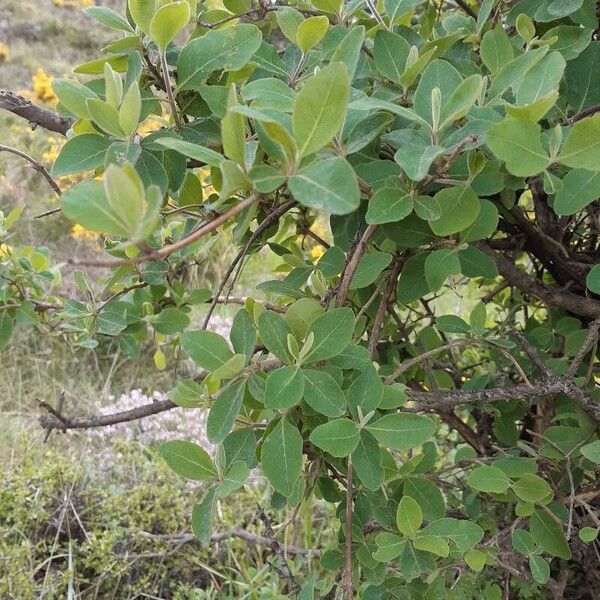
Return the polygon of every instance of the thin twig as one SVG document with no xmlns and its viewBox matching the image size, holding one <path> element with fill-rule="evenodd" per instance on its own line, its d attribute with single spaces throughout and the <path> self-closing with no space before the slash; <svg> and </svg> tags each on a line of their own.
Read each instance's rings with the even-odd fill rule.
<svg viewBox="0 0 600 600">
<path fill-rule="evenodd" d="M 345 540 L 345 556 L 344 567 L 341 581 L 341 585 L 345 600 L 353 600 L 353 580 L 352 575 L 353 567 L 352 544 L 353 499 L 353 469 L 351 456 L 348 457 L 346 484 L 345 515 L 345 526 L 344 530 Z"/>
<path fill-rule="evenodd" d="M 101 260 L 82 260 L 74 259 L 70 260 L 70 264 L 79 265 L 103 267 L 109 268 L 129 264 L 139 264 L 145 262 L 159 260 L 163 260 L 168 257 L 173 253 L 190 245 L 215 230 L 223 224 L 240 213 L 254 203 L 260 199 L 260 195 L 253 195 L 239 202 L 234 206 L 211 221 L 203 225 L 185 237 L 177 241 L 158 250 L 129 259 Z"/>
<path fill-rule="evenodd" d="M 24 159 L 31 164 L 34 169 L 41 174 L 56 194 L 60 196 L 62 192 L 56 181 L 52 177 L 45 167 L 39 162 L 29 155 L 24 152 L 12 147 L 0 144 L 0 152 L 5 151 L 16 155 Z"/>
</svg>

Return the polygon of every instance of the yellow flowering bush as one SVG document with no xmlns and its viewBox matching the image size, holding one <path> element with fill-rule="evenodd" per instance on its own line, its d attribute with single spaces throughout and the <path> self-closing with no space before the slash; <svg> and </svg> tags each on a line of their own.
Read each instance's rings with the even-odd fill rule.
<svg viewBox="0 0 600 600">
<path fill-rule="evenodd" d="M 95 0 L 53 0 L 54 6 L 62 8 L 77 9 L 81 9 L 90 7 L 95 5 Z"/>
<path fill-rule="evenodd" d="M 78 241 L 91 242 L 96 242 L 100 239 L 100 235 L 96 232 L 91 231 L 78 224 L 74 224 L 71 229 L 70 235 L 74 239 Z"/>
<path fill-rule="evenodd" d="M 10 57 L 10 53 L 9 49 L 7 45 L 1 42 L 0 43 L 0 63 L 4 62 L 8 62 L 8 61 Z"/>
</svg>

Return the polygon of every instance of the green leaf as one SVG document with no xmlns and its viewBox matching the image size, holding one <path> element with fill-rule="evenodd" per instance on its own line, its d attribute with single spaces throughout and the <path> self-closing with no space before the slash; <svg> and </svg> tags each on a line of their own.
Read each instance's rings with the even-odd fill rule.
<svg viewBox="0 0 600 600">
<path fill-rule="evenodd" d="M 400 570 L 404 578 L 409 582 L 417 578 L 423 573 L 429 572 L 435 569 L 435 562 L 431 554 L 415 549 L 409 541 L 404 547 L 400 560 Z"/>
<path fill-rule="evenodd" d="M 149 26 L 149 35 L 157 44 L 163 51 L 167 46 L 186 25 L 190 19 L 190 3 L 186 0 L 182 0 L 163 5 L 157 10 L 152 19 Z"/>
<path fill-rule="evenodd" d="M 204 391 L 201 385 L 191 379 L 184 379 L 179 381 L 176 387 L 169 391 L 168 395 L 170 400 L 179 406 L 186 408 L 195 408 L 199 406 L 204 397 Z"/>
<path fill-rule="evenodd" d="M 237 97 L 237 93 L 234 86 L 229 89 L 228 102 L 228 107 L 225 115 L 221 121 L 221 133 L 223 150 L 225 155 L 243 168 L 245 163 L 246 126 L 244 116 L 237 112 L 230 110 L 238 104 Z"/>
<path fill-rule="evenodd" d="M 284 6 L 279 8 L 275 13 L 277 22 L 281 31 L 290 42 L 295 43 L 298 30 L 304 19 L 301 13 L 293 7 Z"/>
<path fill-rule="evenodd" d="M 125 135 L 132 136 L 136 131 L 140 118 L 142 107 L 142 101 L 139 88 L 138 83 L 134 82 L 127 91 L 123 99 L 119 112 L 119 124 Z"/>
<path fill-rule="evenodd" d="M 243 90 L 243 96 L 246 101 L 253 101 L 253 106 L 260 108 L 268 108 L 287 113 L 292 113 L 296 96 L 296 92 L 279 79 L 269 77 L 255 80 L 246 84 Z"/>
<path fill-rule="evenodd" d="M 239 460 L 230 465 L 217 489 L 217 493 L 221 498 L 229 495 L 243 486 L 249 474 L 250 470 L 246 462 Z"/>
<path fill-rule="evenodd" d="M 333 377 L 323 370 L 303 369 L 302 372 L 304 376 L 304 399 L 309 405 L 312 408 L 319 413 L 329 417 L 340 417 L 346 410 L 346 399 L 345 395 L 340 387 Z"/>
<path fill-rule="evenodd" d="M 595 264 L 588 273 L 586 279 L 586 284 L 588 289 L 594 293 L 600 293 L 600 264 Z"/>
<path fill-rule="evenodd" d="M 222 442 L 230 432 L 241 409 L 243 402 L 246 385 L 245 379 L 233 383 L 221 391 L 212 405 L 209 412 L 207 423 L 207 434 L 208 438 L 211 442 L 216 444 Z"/>
<path fill-rule="evenodd" d="M 388 533 L 379 533 L 376 538 L 376 543 L 378 547 L 377 551 L 373 553 L 373 558 L 378 561 L 386 563 L 395 559 L 402 554 L 404 547 L 409 542 L 396 534 Z"/>
<path fill-rule="evenodd" d="M 374 251 L 366 254 L 362 257 L 357 266 L 350 285 L 351 290 L 364 288 L 370 285 L 376 281 L 383 271 L 392 262 L 392 255 L 385 252 Z"/>
<path fill-rule="evenodd" d="M 332 63 L 308 80 L 296 98 L 292 117 L 294 136 L 298 145 L 301 157 L 317 151 L 329 143 L 342 127 L 346 112 L 350 90 L 350 86 L 347 68 L 343 63 Z"/>
<path fill-rule="evenodd" d="M 461 272 L 461 265 L 458 254 L 456 250 L 445 248 L 429 253 L 425 262 L 425 275 L 428 285 L 430 291 L 435 292 L 439 290 L 448 278 Z"/>
<path fill-rule="evenodd" d="M 425 262 L 427 257 L 427 253 L 420 253 L 408 259 L 403 268 L 400 277 L 397 288 L 397 297 L 398 301 L 404 304 L 408 304 L 426 295 L 430 290 L 425 275 Z"/>
<path fill-rule="evenodd" d="M 591 542 L 597 539 L 599 532 L 598 528 L 595 528 L 587 526 L 579 530 L 578 534 L 580 539 L 584 542 L 587 543 Z"/>
<path fill-rule="evenodd" d="M 180 309 L 172 307 L 167 307 L 160 312 L 160 313 L 149 320 L 155 331 L 162 334 L 169 335 L 175 334 L 184 331 L 190 323 L 190 319 L 188 315 Z"/>
<path fill-rule="evenodd" d="M 398 18 L 425 2 L 425 0 L 384 0 L 384 6 L 386 13 L 390 20 L 390 23 L 394 23 Z"/>
<path fill-rule="evenodd" d="M 446 148 L 437 144 L 432 144 L 427 134 L 422 130 L 405 129 L 392 132 L 386 136 L 386 139 L 395 146 L 399 148 L 394 156 L 394 160 L 412 181 L 421 181 L 428 173 L 431 166 L 436 159 L 449 151 Z"/>
<path fill-rule="evenodd" d="M 436 536 L 440 536 L 448 539 L 454 543 L 459 551 L 465 552 L 471 549 L 479 543 L 484 536 L 484 530 L 478 525 L 472 521 L 455 519 L 455 518 L 444 517 L 444 518 L 431 522 L 421 530 L 420 534 L 425 536 L 429 535 Z"/>
<path fill-rule="evenodd" d="M 487 31 L 483 36 L 480 47 L 480 55 L 483 63 L 493 75 L 514 59 L 514 49 L 509 37 L 502 27 L 497 27 L 496 29 Z"/>
<path fill-rule="evenodd" d="M 354 423 L 348 419 L 337 419 L 315 427 L 308 439 L 316 446 L 335 457 L 345 457 L 353 453 L 356 449 L 358 445 L 360 437 L 360 432 Z"/>
<path fill-rule="evenodd" d="M 418 447 L 431 438 L 435 430 L 435 425 L 432 420 L 424 416 L 405 413 L 397 413 L 383 416 L 379 419 L 367 425 L 366 428 L 384 447 L 403 450 Z"/>
<path fill-rule="evenodd" d="M 107 151 L 112 142 L 109 138 L 98 134 L 88 133 L 75 136 L 67 141 L 62 148 L 52 168 L 51 173 L 54 177 L 60 177 L 84 171 L 91 171 L 104 165 Z"/>
<path fill-rule="evenodd" d="M 315 16 L 305 19 L 298 27 L 296 35 L 296 43 L 303 53 L 307 53 L 323 39 L 329 27 L 329 18 L 323 15 L 324 16 Z"/>
<path fill-rule="evenodd" d="M 407 477 L 404 481 L 403 490 L 403 494 L 412 498 L 418 503 L 423 513 L 424 518 L 429 521 L 433 521 L 443 518 L 446 512 L 446 505 L 444 497 L 439 487 L 429 480 L 423 477 Z"/>
<path fill-rule="evenodd" d="M 410 47 L 407 41 L 399 35 L 390 31 L 384 30 L 380 30 L 375 34 L 373 53 L 376 69 L 385 77 L 399 84 L 401 77 L 405 70 L 408 56 L 410 51 Z"/>
<path fill-rule="evenodd" d="M 413 200 L 408 190 L 395 188 L 383 188 L 376 191 L 369 202 L 365 219 L 368 224 L 379 224 L 398 221 L 402 220 L 412 212 L 413 208 Z"/>
<path fill-rule="evenodd" d="M 517 482 L 513 486 L 513 490 L 519 499 L 529 503 L 539 502 L 552 496 L 552 490 L 547 482 L 537 475 L 529 473 L 519 478 Z"/>
<path fill-rule="evenodd" d="M 541 128 L 538 124 L 527 120 L 510 117 L 492 126 L 488 132 L 487 143 L 492 152 L 501 160 L 505 161 L 506 167 L 511 174 L 522 177 L 535 175 L 546 169 L 550 163 L 550 159 L 542 146 L 540 134 Z"/>
<path fill-rule="evenodd" d="M 283 410 L 291 407 L 300 402 L 304 394 L 304 376 L 301 370 L 295 366 L 285 366 L 269 373 L 266 380 L 265 397 L 265 407 L 271 409 L 276 409 Z"/>
<path fill-rule="evenodd" d="M 61 105 L 76 116 L 83 119 L 90 119 L 90 115 L 86 105 L 87 100 L 99 97 L 89 88 L 75 81 L 61 78 L 52 79 L 52 88 L 59 99 Z"/>
<path fill-rule="evenodd" d="M 529 565 L 533 579 L 537 582 L 541 584 L 547 583 L 550 577 L 550 567 L 546 560 L 539 556 L 533 555 L 529 557 Z"/>
<path fill-rule="evenodd" d="M 352 464 L 356 475 L 365 486 L 370 490 L 374 491 L 380 488 L 384 480 L 384 470 L 382 466 L 382 454 L 377 442 L 367 431 L 361 431 L 358 445 L 352 455 Z"/>
<path fill-rule="evenodd" d="M 472 75 L 461 82 L 448 99 L 443 103 L 440 130 L 448 125 L 465 117 L 480 96 L 483 81 L 481 75 Z"/>
<path fill-rule="evenodd" d="M 261 462 L 263 471 L 275 490 L 286 497 L 291 495 L 302 468 L 302 437 L 297 428 L 285 419 L 281 419 L 269 433 L 263 443 L 261 451 Z"/>
<path fill-rule="evenodd" d="M 600 113 L 596 115 L 583 119 L 575 124 L 566 139 L 558 157 L 559 162 L 564 165 L 575 168 L 596 171 L 600 170 Z"/>
<path fill-rule="evenodd" d="M 504 493 L 509 487 L 510 481 L 503 471 L 495 467 L 486 465 L 477 467 L 470 472 L 466 480 L 467 484 L 474 489 L 482 492 L 499 493 Z"/>
<path fill-rule="evenodd" d="M 462 231 L 474 223 L 480 212 L 480 200 L 470 186 L 457 186 L 444 188 L 437 193 L 435 197 L 441 208 L 442 213 L 440 218 L 430 223 L 431 230 L 438 236 L 445 236 Z"/>
<path fill-rule="evenodd" d="M 370 361 L 367 366 L 363 368 L 354 379 L 347 391 L 348 404 L 352 414 L 358 417 L 358 407 L 360 407 L 363 415 L 368 413 L 378 408 L 383 398 L 384 388 L 377 370 Z"/>
<path fill-rule="evenodd" d="M 210 149 L 197 144 L 174 138 L 162 137 L 155 140 L 157 144 L 176 151 L 191 158 L 205 163 L 210 166 L 219 167 L 224 159 L 222 155 Z"/>
<path fill-rule="evenodd" d="M 238 70 L 248 63 L 262 43 L 262 36 L 260 30 L 254 24 L 237 24 L 237 26 L 219 30 L 211 30 L 204 35 L 189 42 L 180 52 L 177 64 L 178 82 L 178 90 L 198 89 L 211 73 L 217 70 L 233 71 Z"/>
<path fill-rule="evenodd" d="M 195 535 L 203 546 L 209 546 L 217 499 L 216 490 L 215 486 L 207 490 L 199 503 L 195 504 L 192 513 L 192 529 Z"/>
<path fill-rule="evenodd" d="M 94 180 L 84 182 L 73 187 L 64 192 L 61 197 L 61 211 L 69 218 L 78 223 L 87 229 L 121 237 L 128 237 L 128 230 L 108 204 L 102 182 Z"/>
<path fill-rule="evenodd" d="M 124 134 L 119 124 L 119 114 L 115 107 L 108 103 L 96 98 L 87 98 L 86 105 L 91 120 L 95 122 L 101 129 L 110 135 L 119 138 L 123 138 Z"/>
<path fill-rule="evenodd" d="M 155 2 L 147 0 L 128 0 L 128 8 L 133 20 L 140 30 L 147 34 L 149 33 L 150 24 L 155 11 Z"/>
<path fill-rule="evenodd" d="M 224 338 L 213 332 L 202 330 L 197 330 L 193 331 L 188 331 L 181 335 L 180 340 L 181 345 L 184 350 L 198 366 L 208 371 L 213 371 L 224 365 L 233 355 Z"/>
<path fill-rule="evenodd" d="M 189 441 L 169 441 L 161 444 L 159 448 L 159 452 L 170 468 L 182 477 L 192 480 L 203 480 L 215 478 L 217 474 L 211 459 L 207 452 L 199 446 Z"/>
<path fill-rule="evenodd" d="M 511 535 L 512 547 L 518 552 L 527 556 L 533 554 L 536 549 L 536 545 L 530 532 L 522 529 L 515 529 Z"/>
<path fill-rule="evenodd" d="M 587 444 L 580 448 L 582 455 L 587 459 L 597 464 L 600 464 L 600 440 L 597 440 L 588 444 Z"/>
<path fill-rule="evenodd" d="M 281 361 L 287 363 L 291 361 L 287 343 L 288 335 L 293 335 L 293 331 L 283 317 L 273 311 L 264 311 L 260 316 L 258 320 L 258 330 L 261 341 L 269 351 Z"/>
<path fill-rule="evenodd" d="M 567 560 L 571 559 L 571 551 L 565 537 L 562 526 L 554 517 L 549 515 L 545 510 L 540 509 L 536 509 L 532 515 L 530 521 L 530 530 L 536 543 L 540 545 L 548 554 Z"/>
<path fill-rule="evenodd" d="M 563 186 L 556 195 L 553 207 L 557 215 L 571 215 L 577 213 L 600 197 L 600 170 L 596 171 L 591 171 L 584 169 L 573 169 L 567 174 L 563 180 Z"/>
<path fill-rule="evenodd" d="M 329 214 L 344 215 L 354 211 L 358 207 L 360 200 L 360 193 L 355 173 L 349 163 L 341 157 L 337 157 L 317 162 L 303 169 L 288 179 L 288 187 L 296 200 L 307 207 L 322 210 Z"/>
<path fill-rule="evenodd" d="M 114 10 L 107 7 L 99 6 L 92 6 L 83 10 L 86 15 L 91 17 L 99 23 L 109 28 L 120 31 L 124 31 L 130 34 L 133 30 L 128 21 Z"/>
<path fill-rule="evenodd" d="M 420 535 L 413 540 L 413 545 L 415 549 L 431 553 L 441 557 L 447 557 L 449 554 L 449 546 L 447 541 L 443 537 L 437 536 L 424 536 Z"/>
<path fill-rule="evenodd" d="M 477 572 L 481 572 L 485 565 L 486 561 L 486 557 L 485 553 L 479 550 L 473 549 L 465 553 L 464 559 L 467 564 L 473 571 Z"/>
<path fill-rule="evenodd" d="M 327 311 L 313 321 L 309 327 L 308 334 L 313 333 L 314 339 L 312 347 L 305 359 L 305 363 L 312 363 L 332 358 L 341 353 L 351 343 L 354 330 L 354 314 L 352 310 L 348 308 L 338 308 Z"/>
<path fill-rule="evenodd" d="M 411 496 L 403 496 L 401 499 L 397 509 L 396 518 L 396 523 L 399 531 L 404 535 L 411 538 L 415 536 L 422 525 L 423 519 L 423 515 L 418 503 Z"/>
<path fill-rule="evenodd" d="M 257 335 L 253 320 L 246 309 L 242 308 L 236 314 L 233 320 L 230 335 L 230 339 L 235 352 L 246 356 L 246 360 L 249 361 L 253 354 L 256 343 Z"/>
<path fill-rule="evenodd" d="M 552 51 L 529 70 L 520 83 L 517 92 L 516 97 L 517 105 L 522 106 L 531 104 L 539 100 L 554 91 L 557 91 L 566 66 L 566 62 L 560 52 Z"/>
</svg>

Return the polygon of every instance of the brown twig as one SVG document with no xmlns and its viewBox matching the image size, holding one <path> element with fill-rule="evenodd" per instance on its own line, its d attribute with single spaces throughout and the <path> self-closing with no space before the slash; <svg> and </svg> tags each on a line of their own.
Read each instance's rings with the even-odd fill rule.
<svg viewBox="0 0 600 600">
<path fill-rule="evenodd" d="M 102 267 L 108 268 L 130 264 L 138 264 L 149 261 L 162 260 L 169 257 L 173 253 L 190 245 L 215 230 L 226 222 L 240 213 L 258 200 L 261 196 L 253 195 L 238 203 L 234 206 L 211 221 L 203 225 L 188 235 L 181 239 L 156 251 L 151 252 L 129 259 L 101 260 L 85 260 L 71 259 L 70 263 L 76 265 L 80 265 Z"/>
<path fill-rule="evenodd" d="M 34 104 L 25 98 L 8 90 L 0 89 L 0 109 L 4 109 L 14 114 L 27 120 L 35 126 L 40 126 L 50 131 L 65 135 L 71 127 L 73 123 L 71 119 L 63 117 L 54 111 L 48 109 Z"/>
<path fill-rule="evenodd" d="M 345 537 L 344 552 L 344 567 L 341 580 L 341 587 L 345 600 L 353 600 L 353 580 L 352 576 L 353 568 L 352 543 L 353 500 L 353 467 L 350 455 L 348 458 L 346 484 L 345 511 L 345 522 L 344 533 Z"/>
<path fill-rule="evenodd" d="M 366 251 L 369 243 L 377 228 L 377 225 L 369 225 L 365 230 L 362 236 L 348 260 L 344 270 L 337 294 L 337 306 L 343 306 L 346 301 L 353 276 L 360 260 Z"/>
<path fill-rule="evenodd" d="M 259 505 L 257 509 L 257 516 L 263 524 L 267 535 L 270 540 L 270 548 L 279 558 L 283 566 L 279 568 L 272 563 L 269 563 L 280 575 L 286 582 L 290 593 L 296 596 L 301 590 L 291 570 L 285 555 L 285 547 L 278 542 L 275 538 L 271 520 L 266 514 L 263 508 Z"/>
<path fill-rule="evenodd" d="M 55 193 L 59 196 L 62 194 L 61 189 L 44 166 L 32 157 L 24 152 L 12 147 L 0 144 L 0 152 L 5 151 L 16 155 L 26 160 L 38 172 L 42 175 Z"/>
</svg>

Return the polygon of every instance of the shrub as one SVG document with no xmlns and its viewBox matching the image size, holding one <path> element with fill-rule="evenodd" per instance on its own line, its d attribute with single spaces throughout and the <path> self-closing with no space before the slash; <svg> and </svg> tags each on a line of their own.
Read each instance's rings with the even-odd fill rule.
<svg viewBox="0 0 600 600">
<path fill-rule="evenodd" d="M 8 345 L 14 328 L 33 323 L 89 350 L 108 337 L 131 360 L 150 347 L 157 370 L 174 369 L 183 354 L 204 371 L 198 377 L 180 377 L 168 398 L 132 412 L 86 417 L 66 416 L 51 405 L 41 423 L 48 431 L 109 425 L 181 407 L 193 410 L 209 407 L 206 436 L 217 448 L 214 457 L 188 439 L 165 441 L 159 451 L 168 465 L 185 479 L 204 481 L 204 496 L 195 503 L 190 523 L 200 542 L 210 542 L 216 503 L 237 493 L 257 464 L 268 480 L 272 510 L 291 509 L 310 531 L 312 502 L 325 501 L 335 512 L 333 541 L 320 552 L 319 565 L 289 565 L 271 516 L 259 512 L 283 592 L 305 598 L 470 598 L 556 594 L 584 585 L 598 589 L 588 562 L 594 560 L 598 520 L 588 501 L 596 502 L 600 412 L 595 381 L 600 309 L 597 199 L 600 194 L 600 82 L 593 71 L 600 53 L 596 2 L 457 2 L 457 7 L 420 0 L 353 1 L 327 0 L 281 4 L 130 0 L 123 14 L 98 6 L 87 10 L 92 19 L 120 33 L 99 58 L 74 69 L 84 82 L 57 78 L 51 83 L 59 102 L 56 115 L 27 105 L 26 116 L 68 137 L 48 174 L 32 156 L 7 148 L 36 167 L 60 197 L 62 214 L 84 228 L 102 234 L 107 258 L 71 263 L 107 269 L 102 293 L 93 291 L 82 271 L 75 274 L 81 296 L 63 299 L 56 291 L 60 274 L 45 248 L 16 248 L 2 258 L 0 344 Z M 215 306 L 226 302 L 247 256 L 278 256 L 277 276 L 257 285 L 234 318 L 228 339 L 207 329 Z M 191 284 L 185 273 L 225 240 L 236 248 L 219 284 L 206 289 Z M 164 126 L 142 138 L 137 129 L 152 114 L 165 118 Z M 62 192 L 54 178 L 82 173 L 92 176 Z M 325 250 L 316 263 L 302 241 L 308 235 Z M 197 169 L 210 169 L 211 190 L 202 189 Z M 3 239 L 20 215 L 14 211 L 4 216 Z M 313 228 L 325 214 L 329 220 L 327 240 Z"/>
</svg>

